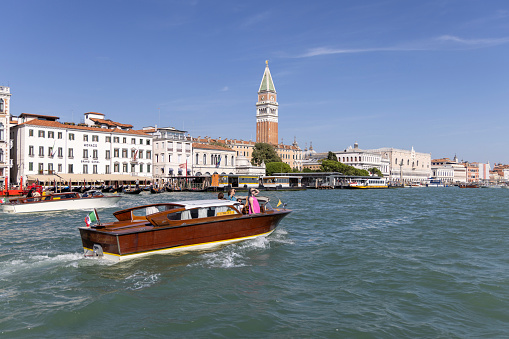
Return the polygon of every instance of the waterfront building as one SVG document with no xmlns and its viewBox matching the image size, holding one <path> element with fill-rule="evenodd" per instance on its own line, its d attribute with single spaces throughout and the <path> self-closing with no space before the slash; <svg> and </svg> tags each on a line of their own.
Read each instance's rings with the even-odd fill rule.
<svg viewBox="0 0 509 339">
<path fill-rule="evenodd" d="M 435 159 L 431 160 L 433 174 L 432 175 L 438 179 L 441 179 L 445 182 L 450 184 L 459 183 L 467 183 L 467 169 L 464 163 L 460 163 L 455 155 L 453 159 L 445 158 Z M 453 175 L 452 179 L 449 179 L 450 172 L 452 169 Z M 442 173 L 437 175 L 434 173 Z"/>
<path fill-rule="evenodd" d="M 10 87 L 0 86 L 0 187 L 4 186 L 6 182 L 9 183 L 9 170 L 12 165 L 10 154 L 12 143 L 10 139 L 10 99 L 11 95 L 10 91 Z"/>
<path fill-rule="evenodd" d="M 466 162 L 462 164 L 465 166 L 466 170 L 466 172 L 467 182 L 471 183 L 475 182 L 479 182 L 479 166 L 478 168 L 477 164 L 473 164 L 468 162 Z"/>
<path fill-rule="evenodd" d="M 38 180 L 48 182 L 52 181 L 97 182 L 105 181 L 130 182 L 137 180 L 150 180 L 152 176 L 152 135 L 125 126 L 112 128 L 106 124 L 93 121 L 98 117 L 105 117 L 101 113 L 89 112 L 85 114 L 85 123 L 79 124 L 58 122 L 59 117 L 43 115 L 23 113 L 16 119 L 17 125 L 12 128 L 12 136 L 15 151 L 13 155 L 12 182 L 18 181 L 23 177 L 25 182 Z"/>
<path fill-rule="evenodd" d="M 199 176 L 209 176 L 213 174 L 236 174 L 235 166 L 236 164 L 236 152 L 231 148 L 222 146 L 202 143 L 193 143 L 192 146 L 193 151 L 191 169 L 190 168 L 192 175 Z"/>
<path fill-rule="evenodd" d="M 153 146 L 152 150 L 153 158 L 153 174 L 155 182 L 162 184 L 166 182 L 172 177 L 176 176 L 191 175 L 192 161 L 192 141 L 186 137 L 186 131 L 178 130 L 172 127 L 168 127 L 162 128 L 156 126 L 143 128 L 144 132 L 153 136 Z"/>
<path fill-rule="evenodd" d="M 490 173 L 491 167 L 489 163 L 490 162 L 486 163 L 474 163 L 478 166 L 479 170 L 478 169 L 479 175 L 479 180 L 484 181 L 489 181 L 490 179 Z"/>
<path fill-rule="evenodd" d="M 454 183 L 454 168 L 450 165 L 444 164 L 446 165 L 435 166 L 431 165 L 432 174 L 432 178 L 441 180 L 442 183 L 449 185 Z"/>
<path fill-rule="evenodd" d="M 368 170 L 372 168 L 376 168 L 381 171 L 384 177 L 388 177 L 390 174 L 389 167 L 390 169 L 390 162 L 388 158 L 384 158 L 380 153 L 367 150 L 360 149 L 357 142 L 355 143 L 353 148 L 350 146 L 343 151 L 338 152 L 334 152 L 339 162 L 359 169 Z"/>
<path fill-rule="evenodd" d="M 431 153 L 426 153 L 416 152 L 412 146 L 412 150 L 406 150 L 391 148 L 383 148 L 367 150 L 368 152 L 381 155 L 382 159 L 389 159 L 389 173 L 388 177 L 391 182 L 406 183 L 417 182 L 424 183 L 428 181 L 432 173 L 431 170 Z"/>
</svg>

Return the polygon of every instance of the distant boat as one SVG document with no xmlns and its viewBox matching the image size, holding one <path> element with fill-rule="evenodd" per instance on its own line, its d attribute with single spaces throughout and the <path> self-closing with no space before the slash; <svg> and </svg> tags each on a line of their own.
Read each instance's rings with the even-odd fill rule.
<svg viewBox="0 0 509 339">
<path fill-rule="evenodd" d="M 441 179 L 430 179 L 430 182 L 425 186 L 430 187 L 445 187 L 445 186 Z"/>
<path fill-rule="evenodd" d="M 385 179 L 381 178 L 374 179 L 367 179 L 361 178 L 363 179 L 356 179 L 356 181 L 352 182 L 350 182 L 348 186 L 344 187 L 346 188 L 355 189 L 382 189 L 387 188 L 389 187 Z"/>
<path fill-rule="evenodd" d="M 81 194 L 76 192 L 60 193 L 43 196 L 25 197 L 26 198 L 11 199 L 8 203 L 0 205 L 0 212 L 9 213 L 45 212 L 47 211 L 68 210 L 74 210 L 100 208 L 110 207 L 115 205 L 121 198 L 121 196 L 104 196 L 99 192 L 94 191 Z"/>
</svg>

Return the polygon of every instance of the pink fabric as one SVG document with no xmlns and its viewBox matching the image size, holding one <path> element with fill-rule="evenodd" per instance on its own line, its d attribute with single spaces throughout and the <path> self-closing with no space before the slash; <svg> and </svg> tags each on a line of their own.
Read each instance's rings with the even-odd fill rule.
<svg viewBox="0 0 509 339">
<path fill-rule="evenodd" d="M 255 198 L 257 197 L 252 196 L 252 201 L 249 207 L 249 214 L 260 213 L 260 207 L 257 199 Z"/>
</svg>

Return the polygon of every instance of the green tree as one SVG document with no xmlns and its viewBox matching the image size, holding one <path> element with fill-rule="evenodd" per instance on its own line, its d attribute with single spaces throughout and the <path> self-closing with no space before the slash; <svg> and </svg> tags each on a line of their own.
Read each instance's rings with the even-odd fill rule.
<svg viewBox="0 0 509 339">
<path fill-rule="evenodd" d="M 337 156 L 331 151 L 329 151 L 327 156 L 327 160 L 338 161 Z"/>
<path fill-rule="evenodd" d="M 374 174 L 378 176 L 379 177 L 383 177 L 383 175 L 381 171 L 377 168 L 374 167 L 367 170 L 372 174 Z"/>
<path fill-rule="evenodd" d="M 268 163 L 273 162 L 281 162 L 281 158 L 278 156 L 274 146 L 266 143 L 255 143 L 252 155 L 251 163 L 256 166 L 260 166 L 262 162 Z"/>
<path fill-rule="evenodd" d="M 273 173 L 288 173 L 292 172 L 291 167 L 287 164 L 283 162 L 268 162 L 270 163 L 266 163 L 266 175 L 273 175 Z"/>
</svg>

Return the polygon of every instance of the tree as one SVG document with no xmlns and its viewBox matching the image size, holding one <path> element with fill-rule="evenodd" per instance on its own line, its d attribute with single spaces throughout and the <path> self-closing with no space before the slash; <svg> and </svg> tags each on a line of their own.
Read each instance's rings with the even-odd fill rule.
<svg viewBox="0 0 509 339">
<path fill-rule="evenodd" d="M 273 175 L 273 173 L 288 173 L 292 172 L 292 171 L 289 165 L 283 162 L 268 162 L 270 163 L 266 163 L 266 175 Z"/>
<path fill-rule="evenodd" d="M 378 176 L 379 177 L 383 177 L 383 175 L 381 171 L 377 168 L 374 167 L 367 170 L 372 174 L 374 174 Z"/>
<path fill-rule="evenodd" d="M 338 161 L 337 156 L 331 151 L 329 151 L 327 156 L 327 160 Z"/>
<path fill-rule="evenodd" d="M 252 155 L 251 163 L 256 166 L 260 166 L 262 162 L 268 163 L 273 162 L 281 162 L 281 158 L 278 156 L 274 146 L 266 143 L 255 143 Z"/>
</svg>

